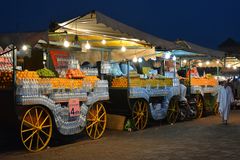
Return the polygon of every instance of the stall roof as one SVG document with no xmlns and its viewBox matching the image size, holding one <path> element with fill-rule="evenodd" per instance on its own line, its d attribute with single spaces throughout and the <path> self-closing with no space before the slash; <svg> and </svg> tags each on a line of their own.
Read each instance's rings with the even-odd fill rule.
<svg viewBox="0 0 240 160">
<path fill-rule="evenodd" d="M 225 55 L 225 53 L 221 51 L 211 49 L 207 48 L 194 44 L 194 43 L 182 40 L 177 40 L 176 43 L 177 45 L 181 46 L 183 50 L 191 52 L 200 53 L 198 54 L 208 55 L 212 57 L 219 58 L 223 58 Z"/>
<path fill-rule="evenodd" d="M 139 43 L 144 42 L 144 43 L 155 47 L 164 50 L 171 50 L 176 49 L 179 47 L 177 45 L 172 42 L 158 38 L 158 37 L 151 35 L 141 31 L 122 23 L 107 16 L 97 11 L 93 11 L 81 16 L 77 17 L 62 23 L 59 23 L 58 26 L 55 31 L 58 32 L 63 32 L 68 31 L 66 32 L 71 34 L 94 35 L 103 35 L 107 37 L 116 38 L 118 39 L 134 41 Z"/>
</svg>

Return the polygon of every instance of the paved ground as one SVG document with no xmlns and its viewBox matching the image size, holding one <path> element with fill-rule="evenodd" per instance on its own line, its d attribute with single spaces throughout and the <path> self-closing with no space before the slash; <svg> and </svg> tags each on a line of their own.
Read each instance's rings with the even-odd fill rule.
<svg viewBox="0 0 240 160">
<path fill-rule="evenodd" d="M 152 159 L 171 160 L 203 160 L 207 159 L 212 160 L 218 159 L 231 160 L 240 160 L 240 111 L 235 111 L 231 113 L 230 124 L 226 126 L 221 124 L 218 116 L 211 116 L 196 120 L 186 122 L 178 123 L 174 125 L 167 125 L 155 126 L 142 131 L 134 132 L 129 132 L 107 131 L 103 138 L 99 140 L 93 141 L 83 138 L 74 143 L 52 147 L 37 153 L 30 153 L 22 149 L 9 150 L 1 151 L 0 156 L 1 160 L 9 159 L 24 160 L 32 159 L 37 160 L 77 160 L 82 159 L 87 160 L 91 159 L 108 160 L 122 160 L 134 159 L 139 160 L 144 159 L 148 160 Z"/>
</svg>

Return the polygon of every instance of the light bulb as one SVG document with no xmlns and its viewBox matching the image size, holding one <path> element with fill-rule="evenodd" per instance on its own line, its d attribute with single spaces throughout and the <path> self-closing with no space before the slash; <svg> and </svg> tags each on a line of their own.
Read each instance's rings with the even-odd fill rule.
<svg viewBox="0 0 240 160">
<path fill-rule="evenodd" d="M 172 58 L 173 61 L 176 61 L 176 57 L 175 54 Z"/>
<path fill-rule="evenodd" d="M 219 64 L 219 60 L 217 60 L 216 63 Z"/>
<path fill-rule="evenodd" d="M 29 48 L 25 45 L 23 45 L 22 48 L 23 51 L 25 51 Z"/>
<path fill-rule="evenodd" d="M 122 46 L 121 49 L 122 52 L 126 52 L 126 47 L 124 46 Z"/>
<path fill-rule="evenodd" d="M 140 57 L 139 59 L 138 57 L 138 62 L 141 63 L 142 63 L 143 59 Z"/>
<path fill-rule="evenodd" d="M 64 44 L 63 42 L 64 47 L 68 48 L 70 45 L 70 43 L 66 40 L 64 40 Z"/>
<path fill-rule="evenodd" d="M 231 68 L 231 65 L 229 64 L 228 63 L 227 68 Z"/>
<path fill-rule="evenodd" d="M 198 64 L 201 68 L 203 64 L 202 63 L 202 62 L 199 62 Z"/>
<path fill-rule="evenodd" d="M 209 65 L 211 63 L 208 61 L 206 61 L 206 65 Z"/>
<path fill-rule="evenodd" d="M 170 52 L 166 52 L 165 55 L 165 59 L 169 59 L 171 56 Z"/>
<path fill-rule="evenodd" d="M 133 61 L 135 64 L 138 60 L 136 56 L 135 57 L 134 55 Z"/>
<path fill-rule="evenodd" d="M 100 42 L 104 45 L 106 44 L 106 40 L 104 39 Z"/>
<path fill-rule="evenodd" d="M 87 43 L 85 45 L 85 49 L 87 49 L 87 50 L 91 48 L 91 46 L 88 42 L 87 40 Z"/>
<path fill-rule="evenodd" d="M 187 60 L 185 59 L 184 58 L 183 63 L 187 63 Z"/>
<path fill-rule="evenodd" d="M 233 66 L 233 69 L 236 70 L 238 68 L 235 66 Z"/>
</svg>

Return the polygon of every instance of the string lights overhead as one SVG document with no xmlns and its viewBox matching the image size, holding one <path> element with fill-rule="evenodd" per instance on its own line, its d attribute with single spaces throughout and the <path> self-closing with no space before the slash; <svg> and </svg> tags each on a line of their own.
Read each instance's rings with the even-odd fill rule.
<svg viewBox="0 0 240 160">
<path fill-rule="evenodd" d="M 66 40 L 64 40 L 64 44 L 63 42 L 64 47 L 68 48 L 70 45 L 70 43 Z"/>
<path fill-rule="evenodd" d="M 122 46 L 121 48 L 121 52 L 126 52 L 126 50 L 127 50 L 125 46 Z"/>
<path fill-rule="evenodd" d="M 104 45 L 106 44 L 106 40 L 104 39 L 100 42 Z"/>
<path fill-rule="evenodd" d="M 91 46 L 88 41 L 87 41 L 85 45 L 85 49 L 89 50 L 91 47 Z"/>
<path fill-rule="evenodd" d="M 28 49 L 27 45 L 23 45 L 22 48 L 23 51 L 26 51 Z"/>
</svg>

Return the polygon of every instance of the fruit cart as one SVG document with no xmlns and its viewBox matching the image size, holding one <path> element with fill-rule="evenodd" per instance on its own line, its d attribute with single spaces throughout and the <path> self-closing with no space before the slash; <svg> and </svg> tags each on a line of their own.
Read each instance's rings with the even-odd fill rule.
<svg viewBox="0 0 240 160">
<path fill-rule="evenodd" d="M 201 118 L 204 114 L 215 113 L 217 103 L 216 102 L 217 95 L 218 89 L 218 82 L 215 76 L 213 76 L 209 74 L 202 73 L 202 76 L 196 75 L 198 76 L 193 76 L 190 74 L 191 67 L 192 65 L 200 67 L 203 65 L 202 61 L 204 61 L 204 58 L 201 59 L 201 57 L 195 58 L 192 57 L 188 58 L 188 62 L 189 63 L 185 62 L 186 68 L 183 68 L 179 69 L 178 73 L 181 77 L 181 79 L 185 81 L 184 83 L 187 88 L 187 96 L 195 99 L 196 100 L 197 108 L 197 118 Z M 210 61 L 208 59 L 206 62 L 206 66 L 209 65 Z M 216 60 L 212 58 L 212 63 L 215 63 Z"/>
<path fill-rule="evenodd" d="M 106 127 L 106 110 L 103 102 L 109 99 L 108 86 L 108 81 L 97 78 L 96 74 L 93 74 L 86 71 L 84 72 L 77 68 L 67 70 L 65 77 L 58 78 L 55 73 L 45 67 L 36 71 L 21 70 L 21 67 L 16 67 L 17 63 L 17 55 L 19 56 L 21 52 L 26 52 L 30 46 L 24 46 L 21 48 L 12 47 L 13 49 L 3 51 L 1 55 L 1 71 L 0 78 L 2 83 L 0 91 L 2 104 L 7 104 L 4 114 L 1 118 L 8 116 L 13 122 L 11 124 L 16 126 L 20 132 L 21 141 L 27 150 L 34 152 L 42 150 L 46 147 L 53 136 L 57 136 L 74 135 L 80 133 L 85 130 L 88 136 L 92 139 L 99 139 L 103 134 Z M 48 59 L 42 58 L 37 60 L 47 63 Z M 32 52 L 34 52 L 34 47 L 32 47 Z M 4 122 L 11 121 L 7 119 Z M 28 41 L 32 41 L 30 37 Z M 33 55 L 30 59 L 34 59 Z M 9 102 L 14 102 L 10 104 Z"/>
<path fill-rule="evenodd" d="M 132 121 L 135 129 L 140 130 L 146 128 L 150 115 L 154 120 L 164 119 L 167 117 L 168 105 L 174 105 L 173 100 L 178 93 L 178 80 L 173 78 L 168 78 L 157 74 L 153 77 L 146 76 L 137 74 L 137 72 L 133 70 L 129 71 L 130 61 L 125 61 L 127 62 L 122 62 L 127 65 L 128 71 L 126 76 L 116 77 L 111 78 L 111 87 L 109 88 L 111 107 L 109 107 L 109 113 L 118 114 L 126 116 Z M 153 116 L 152 111 L 157 109 L 158 114 Z M 173 115 L 175 112 L 168 118 L 177 118 L 177 114 Z M 170 104 L 168 103 L 170 99 Z M 172 94 L 169 93 L 172 92 Z"/>
<path fill-rule="evenodd" d="M 206 77 L 193 78 L 195 77 L 191 78 L 190 86 L 191 84 L 191 95 L 195 97 L 197 102 L 197 117 L 200 118 L 204 115 L 203 114 L 211 113 L 215 113 L 217 103 L 216 103 L 218 88 L 217 89 L 218 83 L 218 81 L 212 76 L 204 76 Z"/>
</svg>

